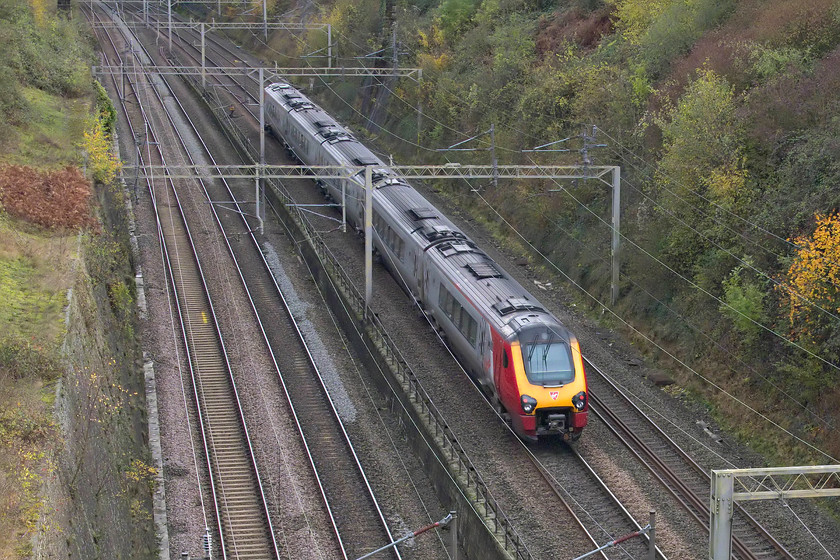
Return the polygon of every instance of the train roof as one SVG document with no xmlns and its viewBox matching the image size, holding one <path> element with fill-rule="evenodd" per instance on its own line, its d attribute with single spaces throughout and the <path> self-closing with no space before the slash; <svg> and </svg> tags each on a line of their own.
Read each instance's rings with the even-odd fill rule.
<svg viewBox="0 0 840 560">
<path fill-rule="evenodd" d="M 341 155 L 350 165 L 365 166 L 369 165 L 384 166 L 383 162 L 353 136 L 351 132 L 320 107 L 294 87 L 289 84 L 281 82 L 271 84 L 265 88 L 267 93 L 293 115 L 294 119 L 303 125 L 313 137 L 318 138 L 323 146 Z"/>
<path fill-rule="evenodd" d="M 551 324 L 562 338 L 568 339 L 568 332 L 544 307 L 540 302 L 480 248 L 452 222 L 415 189 L 404 183 L 377 189 L 376 201 L 386 207 L 390 221 L 409 235 L 434 259 L 438 262 L 439 268 L 476 307 L 487 310 L 488 320 L 501 332 L 507 327 L 518 332 L 533 324 L 536 317 L 543 323 Z"/>
<path fill-rule="evenodd" d="M 487 320 L 501 333 L 507 335 L 527 329 L 536 324 L 540 324 L 551 328 L 562 338 L 568 340 L 570 335 L 566 328 L 530 293 L 514 279 L 497 263 L 479 248 L 469 238 L 462 241 L 453 241 L 436 244 L 427 251 L 431 257 L 437 261 L 441 270 L 457 287 L 460 292 L 478 308 L 485 310 Z"/>
<path fill-rule="evenodd" d="M 374 154 L 331 116 L 293 86 L 281 82 L 266 86 L 267 93 L 283 106 L 315 136 L 322 139 L 321 143 L 350 165 L 377 166 L 373 174 L 373 182 L 376 193 L 375 202 L 383 207 L 391 222 L 409 236 L 438 263 L 441 271 L 478 308 L 485 309 L 487 318 L 499 332 L 509 335 L 523 330 L 536 323 L 547 324 L 566 340 L 571 336 L 568 330 L 531 294 L 462 232 L 459 228 L 406 181 L 395 174 Z"/>
</svg>

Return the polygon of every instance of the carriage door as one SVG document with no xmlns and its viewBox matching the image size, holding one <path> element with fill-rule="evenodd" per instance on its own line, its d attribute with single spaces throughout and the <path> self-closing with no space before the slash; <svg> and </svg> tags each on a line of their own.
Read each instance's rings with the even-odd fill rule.
<svg viewBox="0 0 840 560">
<path fill-rule="evenodd" d="M 418 256 L 416 251 L 412 251 L 413 261 L 413 278 L 415 282 L 414 292 L 417 299 L 420 303 L 422 308 L 423 304 L 423 278 L 418 261 Z"/>
<path fill-rule="evenodd" d="M 492 345 L 490 327 L 482 317 L 480 328 L 479 346 L 482 366 L 482 376 L 486 381 L 486 385 L 489 389 L 494 387 L 493 354 L 493 343 Z"/>
</svg>

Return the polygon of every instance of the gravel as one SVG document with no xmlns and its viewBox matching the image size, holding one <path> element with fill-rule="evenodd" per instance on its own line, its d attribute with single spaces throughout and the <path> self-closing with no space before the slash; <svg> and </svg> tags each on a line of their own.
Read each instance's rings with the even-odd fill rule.
<svg viewBox="0 0 840 560">
<path fill-rule="evenodd" d="M 436 499 L 420 465 L 407 446 L 397 419 L 382 406 L 369 375 L 345 344 L 308 274 L 278 226 L 269 224 L 263 247 L 297 317 L 304 319 L 307 339 L 315 344 L 319 366 L 330 381 L 339 408 L 373 481 L 396 533 L 442 517 L 447 508 Z M 411 301 L 379 266 L 374 272 L 374 308 L 471 456 L 490 487 L 534 547 L 533 552 L 541 558 L 570 556 L 581 553 L 580 543 L 563 543 L 567 525 L 534 509 L 535 499 L 528 489 L 533 483 L 518 476 L 515 465 L 524 453 L 429 328 L 415 313 Z M 584 353 L 623 386 L 631 389 L 637 402 L 661 413 L 661 428 L 684 446 L 705 468 L 726 468 L 764 465 L 764 459 L 719 429 L 700 405 L 672 397 L 645 377 L 649 370 L 635 348 L 578 312 L 555 278 L 537 278 L 531 269 L 516 264 L 520 256 L 502 251 L 487 233 L 449 207 L 447 202 L 418 184 L 418 188 L 524 285 L 531 286 L 534 280 L 553 284 L 538 296 L 579 337 Z M 195 551 L 205 522 L 197 515 L 198 495 L 178 366 L 177 346 L 173 340 L 163 276 L 147 203 L 138 205 L 138 222 L 148 228 L 139 232 L 149 303 L 149 319 L 144 325 L 144 335 L 155 354 L 160 400 L 173 554 L 183 549 Z M 707 536 L 674 504 L 666 493 L 597 421 L 591 423 L 577 448 L 615 490 L 643 525 L 651 509 L 656 509 L 658 543 L 671 558 L 700 558 L 706 556 Z M 301 507 L 302 499 L 281 507 L 282 497 L 294 493 L 287 484 L 290 472 L 304 471 L 283 421 L 283 402 L 259 395 L 267 393 L 272 382 L 255 374 L 266 366 L 253 361 L 250 343 L 255 334 L 237 320 L 250 312 L 241 302 L 225 323 L 242 348 L 235 361 L 252 374 L 253 395 L 245 398 L 247 410 L 262 419 L 252 426 L 265 434 L 259 453 L 261 465 L 289 464 L 272 482 L 274 510 L 289 508 L 291 515 L 281 526 L 293 537 L 301 517 L 317 517 L 317 509 Z M 799 558 L 831 558 L 815 544 L 804 523 L 835 556 L 840 549 L 840 532 L 836 522 L 805 500 L 784 506 L 776 501 L 749 506 Z M 325 236 L 336 256 L 361 285 L 362 243 L 354 236 L 334 232 Z M 419 539 L 407 552 L 417 558 L 443 557 L 440 541 Z M 306 181 L 287 181 L 298 202 L 322 202 L 317 189 Z M 281 152 L 275 142 L 269 142 L 268 161 L 283 161 Z M 702 421 L 723 440 L 717 444 L 697 422 Z M 326 230 L 333 224 L 316 220 Z M 310 535 L 317 531 L 304 523 Z"/>
<path fill-rule="evenodd" d="M 179 189 L 182 202 L 197 219 L 191 227 L 208 277 L 208 283 L 224 337 L 230 349 L 230 360 L 255 446 L 258 464 L 268 489 L 268 498 L 280 544 L 288 558 L 337 557 L 320 498 L 287 407 L 261 346 L 263 340 L 250 320 L 253 314 L 237 287 L 238 279 L 233 273 L 202 194 L 192 187 Z M 373 476 L 374 487 L 396 536 L 439 519 L 447 512 L 435 496 L 421 466 L 411 454 L 397 419 L 386 410 L 381 410 L 368 382 L 362 381 L 356 358 L 349 354 L 306 271 L 281 232 L 267 235 L 263 248 L 272 260 L 272 268 L 303 326 L 303 330 L 321 370 L 327 379 L 342 417 L 350 423 L 349 429 L 363 464 Z M 188 384 L 182 387 L 180 372 L 186 371 L 183 351 L 175 340 L 157 238 L 147 193 L 139 188 L 138 229 L 141 263 L 146 275 L 148 315 L 141 327 L 145 345 L 155 360 L 159 394 L 171 551 L 175 558 L 184 550 L 198 557 L 207 517 L 202 511 L 200 486 L 196 478 L 205 476 L 204 467 L 195 463 L 188 423 L 192 418 Z M 431 534 L 404 544 L 404 558 L 446 557 L 442 541 Z M 240 188 L 241 199 L 253 194 L 253 184 Z M 206 131 L 216 126 L 196 111 Z M 134 146 L 123 146 L 125 153 L 132 153 Z M 225 144 L 218 138 L 209 140 L 215 145 Z M 299 294 L 301 283 L 309 295 Z M 222 222 L 232 219 L 223 213 Z"/>
<path fill-rule="evenodd" d="M 281 265 L 276 252 L 270 242 L 264 242 L 262 246 L 266 259 L 277 282 L 280 287 L 287 305 L 295 318 L 301 331 L 309 346 L 314 360 L 318 365 L 319 372 L 329 392 L 331 399 L 343 422 L 350 423 L 355 421 L 357 416 L 354 404 L 350 398 L 338 371 L 335 361 L 331 358 L 331 350 L 324 343 L 315 324 L 309 319 L 313 306 L 300 298 L 294 286 Z"/>
</svg>

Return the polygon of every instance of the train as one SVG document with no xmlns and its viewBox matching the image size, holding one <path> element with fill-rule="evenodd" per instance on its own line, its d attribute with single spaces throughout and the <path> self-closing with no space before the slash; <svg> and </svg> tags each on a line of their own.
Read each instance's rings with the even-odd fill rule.
<svg viewBox="0 0 840 560">
<path fill-rule="evenodd" d="M 566 441 L 577 441 L 587 423 L 589 409 L 587 383 L 579 343 L 576 337 L 530 293 L 420 193 L 332 117 L 292 84 L 280 81 L 265 86 L 265 126 L 299 162 L 308 166 L 333 166 L 372 167 L 372 233 L 374 250 L 385 267 L 432 321 L 466 371 L 521 438 L 532 441 L 548 437 L 560 437 Z M 358 229 L 364 228 L 365 170 L 349 179 L 326 179 L 318 183 L 333 200 L 341 200 L 343 186 L 347 221 Z"/>
</svg>

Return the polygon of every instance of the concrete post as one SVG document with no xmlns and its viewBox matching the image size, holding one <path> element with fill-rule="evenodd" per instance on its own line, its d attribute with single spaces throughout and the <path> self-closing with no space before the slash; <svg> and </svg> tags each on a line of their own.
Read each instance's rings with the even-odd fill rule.
<svg viewBox="0 0 840 560">
<path fill-rule="evenodd" d="M 620 263 L 619 259 L 620 241 L 620 167 L 616 166 L 613 170 L 612 185 L 612 229 L 611 252 L 611 266 L 612 270 L 611 285 L 611 306 L 615 305 L 617 301 L 619 293 L 619 271 Z"/>
<path fill-rule="evenodd" d="M 655 556 L 656 554 L 655 531 L 655 510 L 650 510 L 649 517 L 649 521 L 650 529 L 648 534 L 649 540 L 648 560 L 656 560 Z"/>
</svg>

